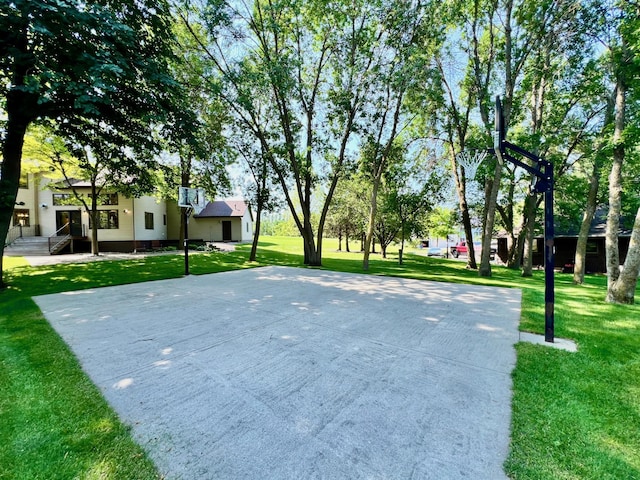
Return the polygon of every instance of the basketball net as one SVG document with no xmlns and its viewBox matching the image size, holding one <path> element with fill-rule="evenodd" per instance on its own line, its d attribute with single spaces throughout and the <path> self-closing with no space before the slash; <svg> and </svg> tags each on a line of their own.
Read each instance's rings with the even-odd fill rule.
<svg viewBox="0 0 640 480">
<path fill-rule="evenodd" d="M 466 150 L 457 154 L 456 157 L 459 166 L 463 167 L 464 174 L 466 178 L 471 180 L 475 178 L 476 173 L 479 166 L 487 155 L 486 151 L 466 151 Z"/>
</svg>

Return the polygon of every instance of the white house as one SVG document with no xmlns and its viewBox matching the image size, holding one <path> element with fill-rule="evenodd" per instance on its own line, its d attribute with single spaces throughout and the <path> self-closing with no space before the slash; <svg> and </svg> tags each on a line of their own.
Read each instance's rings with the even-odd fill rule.
<svg viewBox="0 0 640 480">
<path fill-rule="evenodd" d="M 71 180 L 72 185 L 66 182 L 54 181 L 39 175 L 30 174 L 22 178 L 15 206 L 12 224 L 8 237 L 9 243 L 20 235 L 25 236 L 67 238 L 67 242 L 61 251 L 90 251 L 90 218 L 82 203 L 74 195 L 72 187 L 81 195 L 85 195 L 89 204 L 91 188 L 88 181 Z M 177 244 L 179 236 L 180 212 L 175 206 L 175 202 L 170 202 L 151 196 L 131 198 L 120 193 L 103 191 L 98 198 L 99 221 L 98 230 L 99 251 L 114 251 L 125 252 Z M 190 219 L 190 239 L 208 241 L 244 241 L 252 239 L 253 223 L 251 213 L 244 201 L 239 200 L 231 202 L 210 202 L 201 214 Z"/>
</svg>

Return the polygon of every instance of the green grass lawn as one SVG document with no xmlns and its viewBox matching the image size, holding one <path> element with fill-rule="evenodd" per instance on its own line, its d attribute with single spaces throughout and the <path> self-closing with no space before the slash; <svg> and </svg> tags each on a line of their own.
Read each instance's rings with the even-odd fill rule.
<svg viewBox="0 0 640 480">
<path fill-rule="evenodd" d="M 107 261 L 30 268 L 23 260 L 5 256 L 5 279 L 11 287 L 0 293 L 0 479 L 160 479 L 158 472 L 80 368 L 74 356 L 46 322 L 31 296 L 103 286 L 179 277 L 185 272 L 182 255 L 160 255 L 125 261 Z M 511 450 L 504 468 L 513 479 L 640 479 L 640 307 L 604 304 L 606 277 L 589 275 L 584 286 L 573 286 L 570 275 L 556 274 L 556 336 L 576 340 L 580 350 L 574 354 L 542 346 L 518 344 L 514 383 Z M 479 278 L 476 272 L 466 270 L 464 262 L 405 254 L 403 266 L 398 265 L 396 250 L 387 260 L 373 254 L 368 273 L 440 281 L 516 287 L 523 291 L 521 329 L 542 333 L 544 325 L 544 279 L 542 270 L 526 280 L 518 272 L 494 266 L 492 278 Z M 190 272 L 195 275 L 263 265 L 302 266 L 300 238 L 265 237 L 261 243 L 256 264 L 247 263 L 249 246 L 243 246 L 233 253 L 211 253 L 190 255 Z M 362 273 L 362 254 L 336 252 L 337 242 L 324 240 L 323 269 Z"/>
</svg>

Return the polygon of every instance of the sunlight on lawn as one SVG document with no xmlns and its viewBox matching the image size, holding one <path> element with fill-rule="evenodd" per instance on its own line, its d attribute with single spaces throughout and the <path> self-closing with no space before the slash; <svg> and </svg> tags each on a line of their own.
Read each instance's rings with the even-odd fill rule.
<svg viewBox="0 0 640 480">
<path fill-rule="evenodd" d="M 24 257 L 7 257 L 6 255 L 3 259 L 3 268 L 8 270 L 17 267 L 30 266 Z"/>
</svg>

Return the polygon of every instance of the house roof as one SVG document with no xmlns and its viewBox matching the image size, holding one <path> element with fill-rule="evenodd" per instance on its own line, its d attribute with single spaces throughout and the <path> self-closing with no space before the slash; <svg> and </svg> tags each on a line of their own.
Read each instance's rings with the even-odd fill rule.
<svg viewBox="0 0 640 480">
<path fill-rule="evenodd" d="M 218 201 L 208 202 L 206 206 L 199 214 L 194 216 L 201 218 L 204 217 L 243 217 L 247 211 L 248 205 L 242 200 L 229 200 L 225 201 Z"/>
<path fill-rule="evenodd" d="M 607 224 L 608 208 L 605 206 L 600 206 L 595 212 L 590 227 L 588 236 L 591 238 L 594 237 L 600 237 L 604 238 L 606 234 Z M 571 228 L 564 230 L 556 228 L 555 237 L 578 237 L 580 225 L 576 224 Z M 622 214 L 619 221 L 619 226 L 618 235 L 621 237 L 627 237 L 631 235 L 631 229 L 626 226 L 626 224 L 629 219 Z"/>
<path fill-rule="evenodd" d="M 91 182 L 87 180 L 72 178 L 70 179 L 64 179 L 54 183 L 50 184 L 51 187 L 57 189 L 66 189 L 74 187 L 91 187 Z"/>
</svg>

